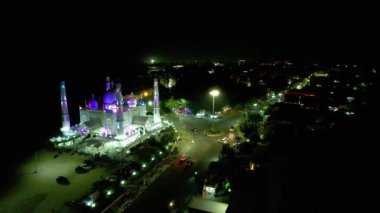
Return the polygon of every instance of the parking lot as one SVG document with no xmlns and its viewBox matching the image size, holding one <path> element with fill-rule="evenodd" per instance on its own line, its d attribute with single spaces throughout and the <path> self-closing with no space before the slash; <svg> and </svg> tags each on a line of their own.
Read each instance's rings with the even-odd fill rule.
<svg viewBox="0 0 380 213">
<path fill-rule="evenodd" d="M 26 208 L 30 212 L 52 212 L 54 208 L 54 212 L 70 212 L 70 208 L 64 205 L 65 201 L 79 198 L 84 195 L 91 192 L 91 187 L 93 182 L 105 177 L 108 173 L 105 168 L 98 166 L 86 173 L 82 174 L 77 174 L 74 169 L 83 163 L 86 158 L 77 154 L 73 155 L 66 153 L 60 154 L 54 159 L 55 152 L 45 151 L 39 151 L 36 156 L 33 156 L 22 165 L 20 166 L 19 171 L 14 184 L 7 195 L 0 198 L 0 212 L 4 213 L 19 212 L 25 212 Z M 64 176 L 70 181 L 70 185 L 63 185 L 57 184 L 56 179 L 59 176 Z M 37 173 L 33 172 L 37 169 Z"/>
</svg>

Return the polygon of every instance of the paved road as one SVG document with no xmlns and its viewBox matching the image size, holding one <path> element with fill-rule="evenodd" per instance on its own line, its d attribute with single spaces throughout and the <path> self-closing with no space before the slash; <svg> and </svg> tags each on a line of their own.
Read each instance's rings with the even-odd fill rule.
<svg viewBox="0 0 380 213">
<path fill-rule="evenodd" d="M 177 159 L 171 163 L 171 165 L 167 171 L 163 174 L 124 212 L 160 212 L 169 211 L 168 205 L 171 200 L 174 200 L 175 206 L 176 208 L 181 209 L 185 208 L 190 200 L 192 195 L 196 193 L 195 175 L 194 172 L 197 171 L 198 175 L 203 176 L 207 169 L 209 162 L 217 160 L 222 144 L 217 142 L 217 139 L 222 137 L 209 137 L 203 134 L 205 130 L 211 127 L 211 120 L 199 119 L 187 116 L 185 117 L 171 119 L 177 128 L 183 139 L 178 144 L 180 152 L 188 154 L 195 164 L 191 167 L 186 169 L 184 164 L 180 164 Z M 236 114 L 226 118 L 220 119 L 215 121 L 215 127 L 221 129 L 227 133 L 232 125 L 235 125 L 240 115 Z M 195 127 L 198 129 L 198 133 L 194 134 L 189 130 Z M 192 139 L 196 142 L 193 144 L 189 143 Z"/>
</svg>

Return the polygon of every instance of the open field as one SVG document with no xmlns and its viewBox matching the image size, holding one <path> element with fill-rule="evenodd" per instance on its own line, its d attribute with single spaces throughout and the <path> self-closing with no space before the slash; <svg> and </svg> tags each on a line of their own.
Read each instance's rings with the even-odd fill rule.
<svg viewBox="0 0 380 213">
<path fill-rule="evenodd" d="M 73 155 L 66 153 L 60 154 L 57 158 L 53 158 L 55 153 L 50 151 L 38 151 L 36 158 L 34 155 L 28 160 L 20 166 L 19 171 L 14 184 L 6 194 L 0 198 L 0 212 L 4 213 L 23 212 L 52 212 L 54 208 L 54 212 L 70 212 L 70 208 L 63 204 L 67 201 L 79 198 L 84 195 L 91 192 L 92 183 L 108 175 L 106 168 L 97 166 L 97 167 L 84 174 L 79 174 L 75 173 L 75 168 L 81 164 L 85 160 L 85 156 Z M 69 179 L 70 185 L 58 185 L 55 179 L 59 176 L 63 176 Z M 34 172 L 37 167 L 37 173 Z"/>
</svg>

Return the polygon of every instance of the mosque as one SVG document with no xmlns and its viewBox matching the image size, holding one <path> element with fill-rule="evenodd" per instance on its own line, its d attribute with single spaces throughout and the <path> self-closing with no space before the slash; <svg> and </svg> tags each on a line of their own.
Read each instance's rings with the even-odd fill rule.
<svg viewBox="0 0 380 213">
<path fill-rule="evenodd" d="M 151 131 L 158 129 L 162 126 L 159 109 L 159 95 L 158 80 L 154 78 L 153 107 L 153 113 L 148 113 L 147 115 L 146 105 L 141 96 L 140 97 L 132 95 L 123 96 L 122 91 L 122 85 L 118 81 L 115 85 L 107 75 L 105 85 L 105 92 L 103 98 L 103 100 L 98 102 L 94 97 L 87 103 L 85 103 L 85 107 L 79 109 L 80 117 L 80 123 L 74 127 L 70 127 L 70 121 L 66 93 L 65 82 L 61 81 L 60 91 L 61 97 L 62 125 L 61 132 L 66 136 L 74 133 L 85 134 L 92 133 L 107 138 L 115 139 L 120 141 L 131 142 Z"/>
</svg>

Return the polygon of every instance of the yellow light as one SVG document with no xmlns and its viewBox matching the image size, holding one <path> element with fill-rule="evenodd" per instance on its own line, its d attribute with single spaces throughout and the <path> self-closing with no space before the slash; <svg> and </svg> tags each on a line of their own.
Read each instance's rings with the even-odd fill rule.
<svg viewBox="0 0 380 213">
<path fill-rule="evenodd" d="M 255 164 L 251 162 L 250 161 L 249 167 L 250 165 L 249 170 L 253 171 L 255 168 Z"/>
<path fill-rule="evenodd" d="M 143 95 L 145 97 L 149 96 L 148 95 L 148 92 L 144 92 Z"/>
</svg>

